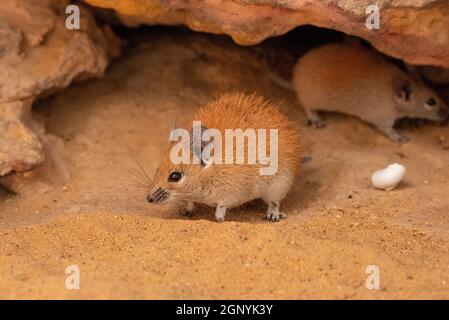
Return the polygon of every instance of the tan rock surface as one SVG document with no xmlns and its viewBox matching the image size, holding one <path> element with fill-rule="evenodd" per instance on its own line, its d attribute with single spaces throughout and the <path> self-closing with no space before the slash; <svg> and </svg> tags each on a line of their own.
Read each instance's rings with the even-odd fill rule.
<svg viewBox="0 0 449 320">
<path fill-rule="evenodd" d="M 0 104 L 0 177 L 12 171 L 21 172 L 29 170 L 36 164 L 42 162 L 44 158 L 41 143 L 36 134 L 27 127 L 23 122 L 24 118 L 29 116 L 31 104 L 31 100 L 27 100 Z"/>
<path fill-rule="evenodd" d="M 68 2 L 49 0 L 42 1 L 22 0 L 13 0 L 0 2 L 0 128 L 1 132 L 0 149 L 0 177 L 10 172 L 28 170 L 42 162 L 44 158 L 41 144 L 36 135 L 21 122 L 23 113 L 30 110 L 31 103 L 37 98 L 64 89 L 74 81 L 88 78 L 101 76 L 106 68 L 110 58 L 118 53 L 118 41 L 108 28 L 101 29 L 96 26 L 89 12 L 82 9 L 80 31 L 66 29 L 64 9 Z"/>
</svg>

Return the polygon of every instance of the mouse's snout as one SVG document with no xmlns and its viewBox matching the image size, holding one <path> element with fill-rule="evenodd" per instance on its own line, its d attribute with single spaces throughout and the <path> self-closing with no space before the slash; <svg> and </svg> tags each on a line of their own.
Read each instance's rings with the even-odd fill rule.
<svg viewBox="0 0 449 320">
<path fill-rule="evenodd" d="M 428 115 L 428 119 L 444 123 L 449 117 L 449 106 L 441 99 L 437 97 L 433 96 L 432 98 L 432 96 L 425 101 L 424 106 Z M 431 114 L 428 113 L 430 112 Z"/>
<path fill-rule="evenodd" d="M 147 200 L 148 202 L 158 204 L 156 203 L 161 203 L 167 200 L 169 196 L 169 192 L 161 188 L 157 188 L 156 190 L 149 194 L 148 193 Z"/>
</svg>

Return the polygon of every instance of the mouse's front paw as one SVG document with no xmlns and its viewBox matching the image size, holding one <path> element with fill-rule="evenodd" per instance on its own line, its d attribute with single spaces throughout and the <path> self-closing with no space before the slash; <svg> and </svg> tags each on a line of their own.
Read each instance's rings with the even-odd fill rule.
<svg viewBox="0 0 449 320">
<path fill-rule="evenodd" d="M 220 223 L 225 221 L 225 216 L 218 216 L 216 215 L 215 217 L 217 222 L 219 222 Z"/>
<path fill-rule="evenodd" d="M 181 215 L 188 218 L 191 218 L 194 214 L 195 207 L 194 202 L 188 201 L 186 201 L 184 206 L 180 211 Z"/>
<path fill-rule="evenodd" d="M 180 212 L 183 217 L 190 218 L 194 215 L 194 212 L 192 210 L 182 209 Z"/>
<path fill-rule="evenodd" d="M 387 128 L 382 130 L 390 139 L 396 142 L 403 143 L 408 142 L 410 139 L 401 135 L 397 132 L 391 127 L 389 127 Z"/>
<path fill-rule="evenodd" d="M 225 221 L 226 207 L 219 205 L 216 209 L 215 213 L 215 217 L 217 222 L 223 222 Z"/>
<path fill-rule="evenodd" d="M 406 142 L 410 141 L 410 139 L 404 136 L 397 134 L 392 134 L 394 135 L 389 135 L 389 138 L 395 142 L 402 143 L 406 143 Z"/>
<path fill-rule="evenodd" d="M 410 138 L 408 138 L 404 136 L 399 136 L 396 141 L 401 143 L 405 143 L 410 141 Z"/>
</svg>

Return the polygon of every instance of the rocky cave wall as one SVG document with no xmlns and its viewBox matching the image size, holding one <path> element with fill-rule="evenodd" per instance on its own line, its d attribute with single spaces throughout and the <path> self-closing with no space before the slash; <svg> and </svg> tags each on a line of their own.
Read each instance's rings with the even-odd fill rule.
<svg viewBox="0 0 449 320">
<path fill-rule="evenodd" d="M 24 172 L 35 167 L 44 161 L 45 157 L 42 144 L 45 139 L 41 125 L 30 117 L 31 104 L 38 98 L 62 90 L 75 81 L 101 76 L 105 70 L 111 58 L 118 55 L 120 50 L 120 42 L 109 27 L 99 27 L 89 12 L 82 7 L 81 30 L 68 30 L 65 24 L 66 18 L 65 9 L 69 2 L 52 0 L 12 0 L 0 2 L 0 170 L 0 177 L 13 172 Z"/>
<path fill-rule="evenodd" d="M 230 35 L 237 43 L 244 45 L 256 44 L 269 37 L 283 34 L 296 27 L 308 24 L 337 30 L 365 39 L 380 51 L 386 54 L 406 61 L 411 64 L 430 65 L 449 67 L 449 2 L 445 0 L 269 0 L 256 0 L 252 1 L 240 0 L 231 1 L 223 0 L 196 0 L 192 1 L 182 0 L 171 1 L 149 0 L 84 0 L 92 5 L 115 9 L 124 24 L 130 26 L 136 26 L 142 24 L 185 24 L 193 30 Z M 366 11 L 367 7 L 375 3 L 379 9 L 381 28 L 369 30 L 365 24 L 368 15 Z"/>
</svg>

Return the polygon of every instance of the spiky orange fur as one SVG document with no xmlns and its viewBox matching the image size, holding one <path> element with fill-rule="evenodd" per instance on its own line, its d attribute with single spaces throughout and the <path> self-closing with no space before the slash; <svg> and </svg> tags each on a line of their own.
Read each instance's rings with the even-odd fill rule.
<svg viewBox="0 0 449 320">
<path fill-rule="evenodd" d="M 261 198 L 268 203 L 272 201 L 281 201 L 289 190 L 295 177 L 299 173 L 301 154 L 300 134 L 298 130 L 279 109 L 276 105 L 258 96 L 236 92 L 236 93 L 225 94 L 200 109 L 191 121 L 201 121 L 202 125 L 210 129 L 216 129 L 221 132 L 224 140 L 225 134 L 225 129 L 267 129 L 278 129 L 278 169 L 275 175 L 259 176 L 259 168 L 267 165 L 255 164 L 214 164 L 207 168 L 197 164 L 184 164 L 174 165 L 170 158 L 170 151 L 172 144 L 163 154 L 161 163 L 155 176 L 153 192 L 159 187 L 171 194 L 166 201 L 180 201 L 197 202 L 212 206 L 234 207 L 256 198 Z M 182 172 L 184 176 L 182 183 L 169 183 L 168 178 L 169 174 L 174 171 Z M 271 152 L 267 141 L 267 153 Z M 234 156 L 236 147 L 234 143 Z"/>
</svg>

